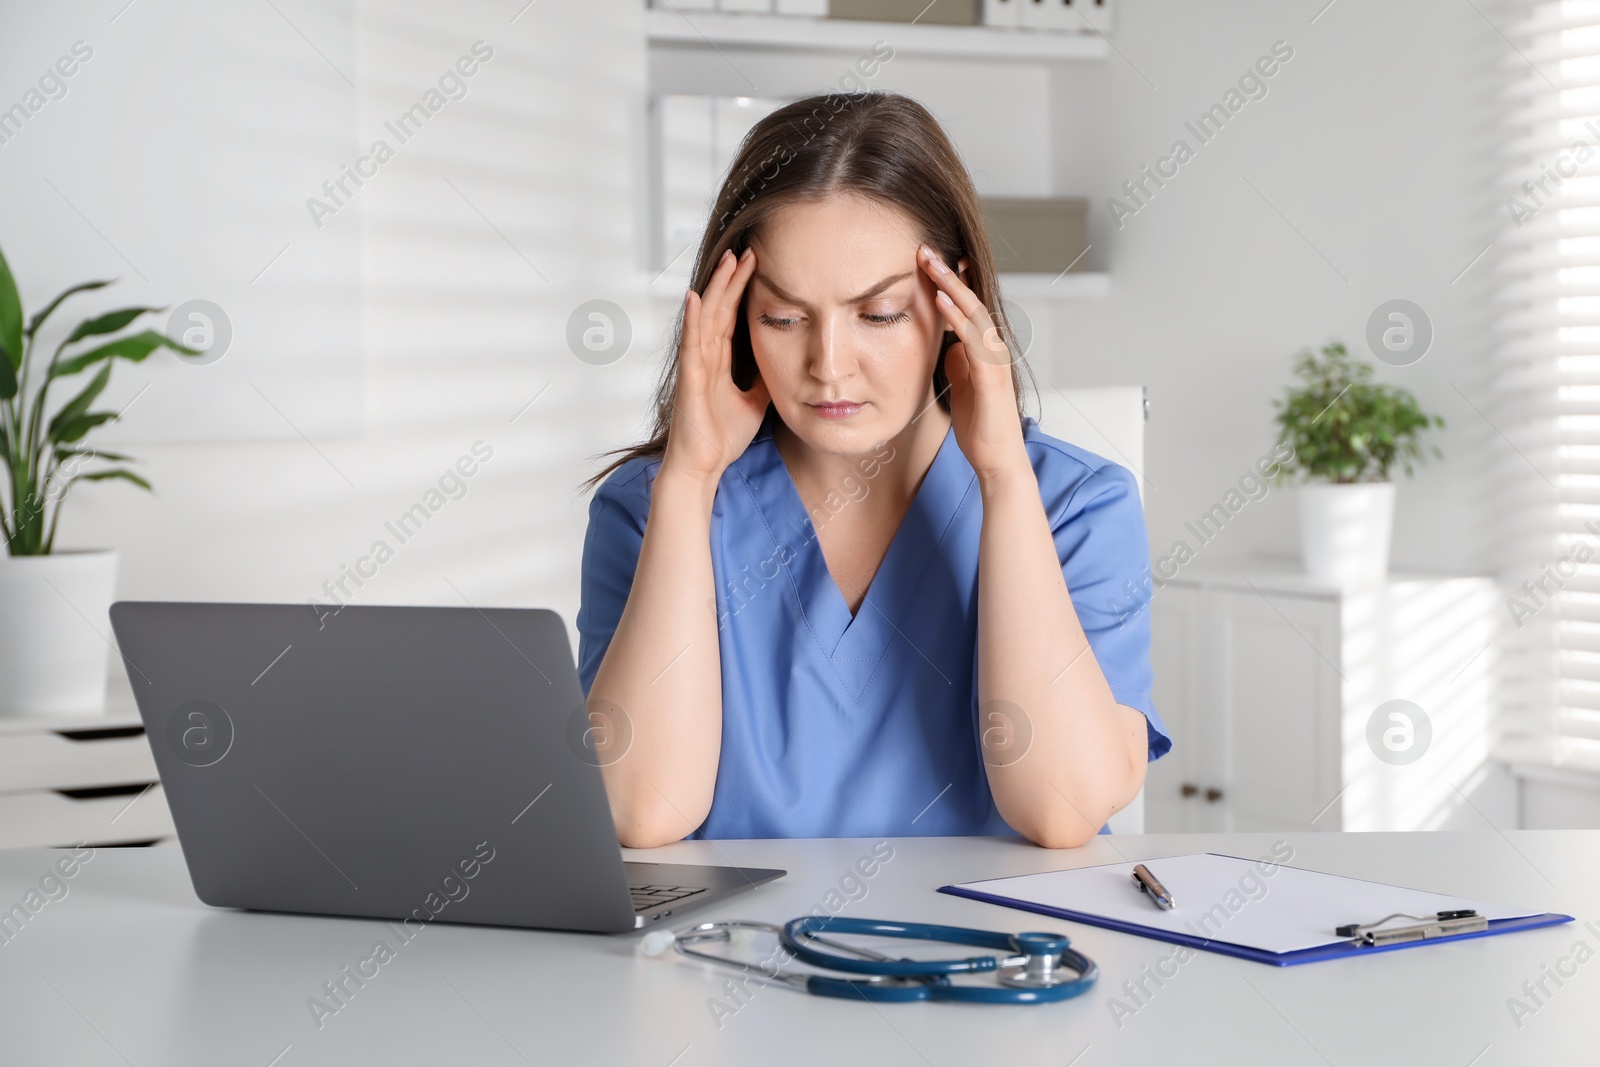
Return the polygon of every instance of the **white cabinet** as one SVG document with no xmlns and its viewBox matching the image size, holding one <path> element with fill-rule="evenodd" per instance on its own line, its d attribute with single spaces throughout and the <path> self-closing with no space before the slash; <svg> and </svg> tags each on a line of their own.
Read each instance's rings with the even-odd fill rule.
<svg viewBox="0 0 1600 1067">
<path fill-rule="evenodd" d="M 1224 772 L 1204 788 L 1223 790 L 1221 801 L 1205 805 L 1221 815 L 1230 831 L 1263 831 L 1287 828 L 1286 815 L 1308 821 L 1337 795 L 1341 786 L 1339 742 L 1340 678 L 1334 666 L 1340 655 L 1340 605 L 1338 601 L 1215 589 L 1209 623 L 1214 627 L 1217 707 L 1230 712 L 1219 717 L 1220 729 L 1212 747 L 1221 758 L 1212 764 Z"/>
<path fill-rule="evenodd" d="M 1165 587 L 1150 601 L 1154 682 L 1152 700 L 1174 742 L 1169 754 L 1149 766 L 1143 792 L 1145 800 L 1145 829 L 1150 832 L 1203 832 L 1213 823 L 1217 808 L 1189 802 L 1216 762 L 1210 748 L 1215 733 L 1204 728 L 1201 709 L 1206 697 L 1208 656 L 1202 617 L 1202 596 L 1188 587 Z"/>
<path fill-rule="evenodd" d="M 1185 571 L 1160 587 L 1151 602 L 1156 704 L 1174 740 L 1173 752 L 1150 767 L 1145 790 L 1148 832 L 1229 832 L 1310 830 L 1410 830 L 1434 827 L 1462 801 L 1457 789 L 1485 762 L 1492 746 L 1494 639 L 1503 613 L 1491 578 L 1394 575 L 1380 583 L 1343 589 L 1319 584 L 1286 569 Z"/>
<path fill-rule="evenodd" d="M 148 844 L 171 839 L 175 832 L 141 720 L 131 707 L 132 697 L 114 678 L 107 714 L 0 719 L 0 848 L 44 846 Z"/>
</svg>

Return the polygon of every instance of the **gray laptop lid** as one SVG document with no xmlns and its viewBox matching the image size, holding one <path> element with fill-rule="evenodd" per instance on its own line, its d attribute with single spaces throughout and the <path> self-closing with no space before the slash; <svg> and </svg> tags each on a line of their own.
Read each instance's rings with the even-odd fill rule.
<svg viewBox="0 0 1600 1067">
<path fill-rule="evenodd" d="M 581 739 L 588 722 L 564 624 L 546 610 L 348 606 L 335 615 L 296 605 L 118 602 L 110 615 L 197 894 L 206 904 L 235 908 L 600 931 L 631 930 L 635 914 L 599 770 Z"/>
</svg>

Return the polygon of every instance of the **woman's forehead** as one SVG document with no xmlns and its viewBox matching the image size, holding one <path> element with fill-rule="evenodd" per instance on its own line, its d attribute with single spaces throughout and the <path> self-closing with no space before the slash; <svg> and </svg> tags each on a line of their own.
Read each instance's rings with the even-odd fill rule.
<svg viewBox="0 0 1600 1067">
<path fill-rule="evenodd" d="M 749 241 L 758 254 L 754 283 L 780 298 L 800 302 L 855 302 L 892 288 L 917 274 L 916 251 L 920 239 L 909 217 L 894 207 L 842 196 L 829 201 L 786 205 Z"/>
</svg>

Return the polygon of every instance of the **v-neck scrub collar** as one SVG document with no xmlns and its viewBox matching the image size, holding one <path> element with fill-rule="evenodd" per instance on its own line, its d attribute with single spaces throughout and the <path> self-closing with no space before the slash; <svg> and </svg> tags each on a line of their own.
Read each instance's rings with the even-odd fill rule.
<svg viewBox="0 0 1600 1067">
<path fill-rule="evenodd" d="M 712 809 L 695 836 L 730 838 L 1013 834 L 994 807 L 980 753 L 977 701 L 977 565 L 982 506 L 973 470 L 948 430 L 854 617 L 825 563 L 815 526 L 772 440 L 769 420 L 720 480 L 712 509 L 711 540 L 723 689 L 723 737 Z M 1045 434 L 1027 417 L 1023 433 L 1071 596 L 1095 656 L 1118 701 L 1146 715 L 1151 760 L 1165 753 L 1171 743 L 1150 700 L 1148 540 L 1136 484 L 1125 468 Z M 632 460 L 611 474 L 591 501 L 582 565 L 578 671 L 587 694 L 628 598 L 660 458 Z M 873 485 L 867 470 L 824 506 L 823 520 Z"/>
<path fill-rule="evenodd" d="M 832 659 L 878 663 L 895 632 L 894 626 L 914 596 L 920 577 L 935 560 L 937 547 L 966 496 L 976 488 L 971 466 L 951 461 L 961 455 L 952 432 L 947 432 L 854 616 L 827 568 L 812 514 L 808 513 L 766 427 L 731 468 L 744 483 L 772 538 L 772 551 L 784 560 L 806 625 L 822 653 Z M 876 457 L 853 480 L 867 494 L 873 492 Z M 841 511 L 853 504 L 850 487 L 841 486 L 834 497 Z M 737 612 L 743 605 L 734 599 L 729 611 Z"/>
</svg>

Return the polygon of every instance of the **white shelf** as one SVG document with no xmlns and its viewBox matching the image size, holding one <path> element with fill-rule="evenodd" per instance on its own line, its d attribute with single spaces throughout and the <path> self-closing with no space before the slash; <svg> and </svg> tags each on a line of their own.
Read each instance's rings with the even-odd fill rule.
<svg viewBox="0 0 1600 1067">
<path fill-rule="evenodd" d="M 1388 571 L 1375 586 L 1350 585 L 1314 578 L 1307 574 L 1297 557 L 1262 556 L 1241 558 L 1213 559 L 1183 567 L 1171 577 L 1163 579 L 1161 584 L 1194 588 L 1206 586 L 1301 597 L 1338 598 L 1349 596 L 1364 597 L 1377 588 L 1427 584 L 1438 585 L 1446 582 L 1490 585 L 1493 580 L 1489 575 L 1460 572 L 1436 572 L 1409 570 Z"/>
<path fill-rule="evenodd" d="M 653 8 L 646 11 L 647 36 L 652 45 L 701 47 L 723 45 L 790 50 L 865 53 L 879 40 L 887 41 L 897 55 L 985 58 L 1004 60 L 1091 60 L 1103 58 L 1108 52 L 1107 42 L 1099 33 L 1008 29 L 979 26 L 930 25 L 768 15 L 678 11 Z"/>
<path fill-rule="evenodd" d="M 1084 300 L 1103 299 L 1109 295 L 1110 279 L 1107 273 L 1084 271 L 1055 275 L 1044 273 L 1002 273 L 1000 277 L 1002 292 L 1006 298 L 1018 301 L 1064 300 Z M 649 287 L 652 298 L 680 301 L 688 285 L 687 275 L 668 273 L 654 279 Z"/>
</svg>

